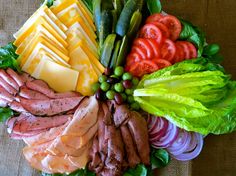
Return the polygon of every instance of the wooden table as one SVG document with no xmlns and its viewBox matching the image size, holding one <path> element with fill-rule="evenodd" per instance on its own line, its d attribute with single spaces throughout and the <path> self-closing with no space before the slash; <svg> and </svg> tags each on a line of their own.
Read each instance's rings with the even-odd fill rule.
<svg viewBox="0 0 236 176">
<path fill-rule="evenodd" d="M 235 56 L 236 52 L 236 10 L 236 0 L 170 0 L 172 1 L 164 0 L 163 1 L 164 10 L 171 14 L 177 15 L 186 19 L 201 27 L 206 32 L 208 41 L 210 43 L 217 43 L 221 45 L 222 53 L 225 57 L 224 65 L 228 73 L 232 74 L 233 78 L 236 79 L 236 60 Z M 165 169 L 158 171 L 160 176 L 232 176 L 236 175 L 236 133 L 219 136 L 210 136 L 206 138 L 204 148 L 200 156 L 192 162 L 180 162 L 174 161 Z M 13 40 L 12 35 L 39 6 L 40 0 L 0 0 L 0 45 L 4 45 L 8 42 Z M 24 145 L 21 141 L 14 141 L 9 139 L 4 126 L 0 124 L 0 176 L 35 176 L 39 175 L 38 172 L 30 168 L 30 167 L 20 152 Z"/>
</svg>

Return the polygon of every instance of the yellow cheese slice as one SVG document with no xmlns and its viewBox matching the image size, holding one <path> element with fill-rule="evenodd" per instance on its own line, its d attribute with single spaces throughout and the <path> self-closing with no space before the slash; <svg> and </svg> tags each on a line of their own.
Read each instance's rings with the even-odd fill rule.
<svg viewBox="0 0 236 176">
<path fill-rule="evenodd" d="M 89 28 L 90 31 L 95 31 L 96 29 L 94 23 L 93 25 L 93 21 L 90 21 L 90 18 L 87 18 L 85 14 L 81 8 L 82 8 L 80 4 L 77 2 L 67 7 L 63 10 L 59 12 L 56 16 L 63 22 L 67 21 L 68 19 L 73 18 L 78 15 L 81 17 L 87 28 Z"/>
<path fill-rule="evenodd" d="M 41 67 L 38 74 L 39 74 L 38 79 L 41 79 L 48 83 L 51 88 L 58 92 L 62 92 L 75 91 L 76 89 L 77 84 L 79 76 L 79 72 L 69 68 L 65 67 L 62 66 L 56 63 L 46 59 L 44 59 L 41 65 L 38 65 Z"/>
<path fill-rule="evenodd" d="M 27 27 L 23 27 L 22 26 L 22 30 L 18 30 L 21 31 L 22 31 L 19 35 L 15 36 L 16 40 L 14 41 L 14 45 L 18 47 L 24 40 L 26 38 L 33 32 L 37 29 L 37 26 L 41 25 L 49 31 L 59 42 L 60 43 L 65 47 L 69 46 L 68 45 L 64 38 L 61 37 L 57 32 L 43 17 L 40 17 L 36 19 L 31 25 Z M 24 28 L 24 31 L 23 29 Z"/>
<path fill-rule="evenodd" d="M 39 79 L 40 73 L 40 72 L 45 61 L 46 60 L 51 60 L 51 58 L 49 56 L 45 55 L 44 55 L 42 59 L 40 61 L 33 73 L 32 72 L 31 76 L 37 79 Z"/>
<path fill-rule="evenodd" d="M 28 27 L 29 29 L 33 24 L 37 23 L 37 19 L 40 18 L 44 18 L 45 20 L 48 24 L 49 25 L 64 39 L 66 39 L 66 35 L 62 30 L 61 28 L 57 26 L 55 22 L 46 14 L 48 13 L 45 13 L 45 9 L 47 9 L 47 7 L 48 6 L 44 5 L 42 6 L 28 19 L 20 30 L 14 34 L 14 36 L 16 39 L 27 31 L 28 31 Z"/>
<path fill-rule="evenodd" d="M 39 25 L 38 27 L 37 25 L 37 30 L 36 30 L 29 35 L 18 47 L 16 51 L 16 54 L 20 55 L 26 48 L 31 48 L 30 44 L 33 43 L 30 41 L 39 39 L 39 37 L 41 37 L 47 41 L 49 43 L 54 46 L 64 54 L 68 56 L 68 52 L 66 48 L 57 41 L 55 37 L 46 30 L 43 26 Z"/>
<path fill-rule="evenodd" d="M 92 95 L 92 93 L 91 86 L 98 81 L 98 76 L 94 70 L 92 63 L 91 63 L 89 58 L 80 46 L 78 46 L 76 50 L 75 50 L 70 54 L 71 58 L 69 63 L 71 66 L 71 67 L 80 72 L 80 75 L 78 80 L 77 91 L 84 95 Z"/>
<path fill-rule="evenodd" d="M 27 59 L 26 61 L 22 66 L 22 70 L 30 74 L 32 74 L 35 70 L 37 66 L 41 60 L 45 55 L 49 57 L 53 61 L 63 66 L 69 67 L 71 66 L 62 59 L 55 53 L 43 44 L 39 43 L 35 48 L 31 54 Z"/>
<path fill-rule="evenodd" d="M 38 36 L 38 38 L 36 38 L 29 43 L 29 47 L 25 48 L 23 52 L 21 54 L 18 59 L 17 59 L 20 64 L 20 66 L 24 65 L 24 64 L 29 56 L 30 56 L 33 51 L 37 45 L 38 44 L 40 43 L 44 45 L 48 48 L 53 51 L 61 58 L 66 62 L 68 62 L 70 58 L 63 53 L 54 46 L 50 44 L 46 39 L 45 41 L 45 38 L 41 36 Z"/>
</svg>

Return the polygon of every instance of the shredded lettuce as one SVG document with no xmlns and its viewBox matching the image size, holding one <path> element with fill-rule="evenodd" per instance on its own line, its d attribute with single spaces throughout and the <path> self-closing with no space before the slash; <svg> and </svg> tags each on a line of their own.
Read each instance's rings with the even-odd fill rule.
<svg viewBox="0 0 236 176">
<path fill-rule="evenodd" d="M 217 134 L 222 134 L 231 132 L 236 130 L 236 82 L 230 80 L 230 76 L 225 74 L 221 66 L 209 62 L 203 58 L 198 58 L 200 59 L 189 60 L 179 63 L 144 77 L 139 84 L 137 89 L 134 92 L 134 98 L 140 105 L 143 110 L 155 115 L 164 117 L 179 127 L 189 131 L 194 131 L 206 135 L 210 133 Z"/>
</svg>

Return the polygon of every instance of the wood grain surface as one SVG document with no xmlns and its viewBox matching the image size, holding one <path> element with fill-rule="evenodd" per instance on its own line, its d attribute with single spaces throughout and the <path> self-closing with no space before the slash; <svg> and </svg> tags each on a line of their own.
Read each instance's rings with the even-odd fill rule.
<svg viewBox="0 0 236 176">
<path fill-rule="evenodd" d="M 236 52 L 236 2 L 235 0 L 163 0 L 162 3 L 166 12 L 182 17 L 201 27 L 206 32 L 208 43 L 217 43 L 221 45 L 222 53 L 225 58 L 224 65 L 228 73 L 232 74 L 232 78 L 236 79 L 236 60 L 235 56 Z M 164 176 L 232 176 L 236 175 L 236 133 L 219 136 L 208 136 L 205 140 L 205 146 L 200 156 L 191 162 L 181 162 L 173 161 L 166 169 L 159 170 L 157 175 Z M 39 6 L 41 0 L 0 0 L 0 45 L 4 45 L 8 42 L 13 40 L 12 34 L 20 28 L 25 21 Z M 24 145 L 22 142 L 10 140 L 6 132 L 6 128 L 2 125 L 0 125 L 0 176 L 37 176 L 40 174 L 31 168 L 25 160 L 21 152 Z"/>
</svg>

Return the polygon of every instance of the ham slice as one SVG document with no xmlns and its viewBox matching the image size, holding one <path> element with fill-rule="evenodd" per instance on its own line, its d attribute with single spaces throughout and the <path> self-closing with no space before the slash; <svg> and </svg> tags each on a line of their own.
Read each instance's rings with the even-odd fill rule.
<svg viewBox="0 0 236 176">
<path fill-rule="evenodd" d="M 48 99 L 50 98 L 45 95 L 36 91 L 28 89 L 26 86 L 22 86 L 20 89 L 19 96 L 25 98 L 25 99 L 38 100 L 50 100 Z"/>
<path fill-rule="evenodd" d="M 14 96 L 7 91 L 6 89 L 1 86 L 0 87 L 0 98 L 2 98 L 8 101 L 8 102 L 12 102 L 14 100 Z"/>
<path fill-rule="evenodd" d="M 12 86 L 10 87 L 12 87 L 18 91 L 19 90 L 19 86 L 11 76 L 4 71 L 6 70 L 0 69 L 0 76 L 4 81 L 10 85 Z"/>
<path fill-rule="evenodd" d="M 0 86 L 1 86 L 8 92 L 13 95 L 16 95 L 18 91 L 9 84 L 1 77 L 0 78 Z"/>
<path fill-rule="evenodd" d="M 26 112 L 26 111 L 22 105 L 18 102 L 16 101 L 14 101 L 9 104 L 9 105 L 11 109 L 17 112 L 21 113 Z"/>
<path fill-rule="evenodd" d="M 78 106 L 80 102 L 84 97 L 72 97 L 70 98 L 57 99 L 45 100 L 29 100 L 22 98 L 20 98 L 20 102 L 23 107 L 29 112 L 32 114 L 36 115 L 41 116 L 45 115 L 50 116 L 66 112 L 71 110 Z"/>
<path fill-rule="evenodd" d="M 18 87 L 20 87 L 24 85 L 24 81 L 23 80 L 15 71 L 10 68 L 9 67 L 6 71 L 9 76 L 17 83 Z"/>
<path fill-rule="evenodd" d="M 36 80 L 27 73 L 24 73 L 20 75 L 21 80 L 23 81 L 23 85 L 24 85 L 28 82 L 30 82 L 34 80 Z"/>
<path fill-rule="evenodd" d="M 8 100 L 1 98 L 0 99 L 0 107 L 7 107 L 9 102 Z"/>
</svg>

